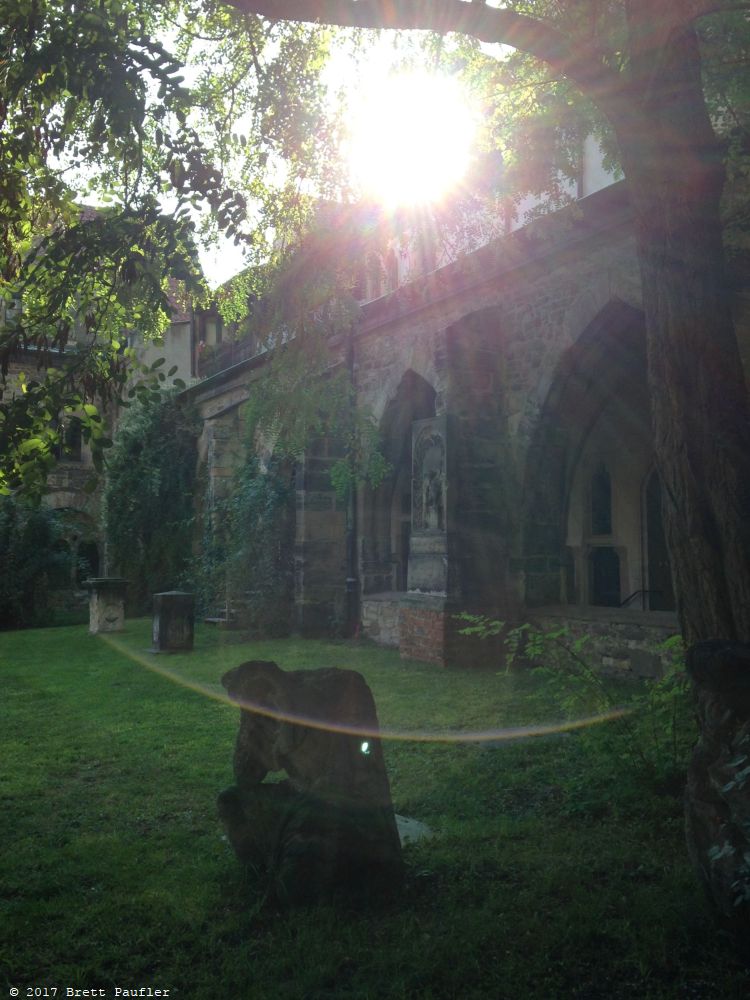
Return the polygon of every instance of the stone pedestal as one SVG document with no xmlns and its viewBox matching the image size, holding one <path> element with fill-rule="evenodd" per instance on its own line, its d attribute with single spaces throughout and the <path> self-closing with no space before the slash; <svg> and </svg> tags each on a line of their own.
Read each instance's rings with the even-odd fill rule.
<svg viewBox="0 0 750 1000">
<path fill-rule="evenodd" d="M 447 595 L 449 587 L 449 572 L 448 539 L 445 531 L 413 531 L 411 535 L 408 568 L 408 591 L 430 594 Z"/>
<path fill-rule="evenodd" d="M 90 634 L 95 634 L 122 631 L 124 627 L 125 613 L 125 595 L 128 581 L 121 578 L 109 577 L 87 579 L 83 584 L 90 590 L 89 605 L 90 618 L 89 629 Z"/>
<path fill-rule="evenodd" d="M 193 650 L 194 632 L 194 594 L 178 591 L 169 591 L 153 595 L 154 609 L 152 638 L 154 652 L 168 652 L 189 651 Z"/>
</svg>

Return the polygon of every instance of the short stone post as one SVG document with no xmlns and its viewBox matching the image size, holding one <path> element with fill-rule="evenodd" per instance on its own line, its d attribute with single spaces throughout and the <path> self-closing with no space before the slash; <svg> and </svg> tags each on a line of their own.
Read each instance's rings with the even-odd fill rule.
<svg viewBox="0 0 750 1000">
<path fill-rule="evenodd" d="M 89 634 L 95 634 L 122 631 L 124 627 L 125 613 L 125 595 L 128 581 L 122 578 L 112 577 L 100 577 L 86 580 L 83 584 L 90 590 L 89 603 L 90 620 L 89 625 Z"/>
<path fill-rule="evenodd" d="M 189 651 L 193 650 L 194 634 L 194 594 L 178 591 L 169 591 L 153 595 L 153 627 L 152 636 L 154 652 L 166 652 Z"/>
</svg>

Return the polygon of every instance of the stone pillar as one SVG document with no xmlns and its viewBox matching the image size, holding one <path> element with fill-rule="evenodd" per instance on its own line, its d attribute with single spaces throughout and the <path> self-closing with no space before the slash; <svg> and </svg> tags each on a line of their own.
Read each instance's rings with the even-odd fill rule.
<svg viewBox="0 0 750 1000">
<path fill-rule="evenodd" d="M 115 577 L 99 577 L 83 581 L 90 591 L 89 604 L 90 617 L 89 630 L 90 634 L 94 634 L 123 631 L 124 626 L 125 614 L 124 610 L 125 594 L 128 581 L 124 579 Z"/>
<path fill-rule="evenodd" d="M 178 590 L 153 594 L 154 607 L 153 628 L 152 635 L 154 652 L 166 652 L 189 651 L 193 650 L 194 630 L 194 595 Z"/>
</svg>

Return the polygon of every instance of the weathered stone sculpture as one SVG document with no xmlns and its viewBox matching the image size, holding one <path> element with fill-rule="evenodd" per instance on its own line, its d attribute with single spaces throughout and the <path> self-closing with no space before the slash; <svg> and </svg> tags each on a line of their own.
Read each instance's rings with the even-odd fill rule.
<svg viewBox="0 0 750 1000">
<path fill-rule="evenodd" d="M 360 673 L 336 669 L 284 672 L 273 662 L 249 661 L 226 673 L 221 680 L 229 695 L 243 709 L 233 762 L 236 785 L 220 794 L 217 805 L 229 839 L 240 861 L 268 869 L 275 894 L 281 902 L 306 903 L 342 895 L 364 901 L 389 894 L 399 887 L 403 874 L 400 843 L 393 812 L 372 694 Z M 288 779 L 275 784 L 262 782 L 271 771 L 285 771 Z"/>
<path fill-rule="evenodd" d="M 696 644 L 687 651 L 687 666 L 694 688 L 701 733 L 689 766 L 686 790 L 686 828 L 689 851 L 703 883 L 725 926 L 745 950 L 750 949 L 750 644 L 716 640 Z"/>
</svg>

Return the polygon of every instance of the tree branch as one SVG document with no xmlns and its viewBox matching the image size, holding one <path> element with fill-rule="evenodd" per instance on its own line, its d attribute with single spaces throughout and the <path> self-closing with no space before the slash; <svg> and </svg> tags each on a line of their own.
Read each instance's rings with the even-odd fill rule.
<svg viewBox="0 0 750 1000">
<path fill-rule="evenodd" d="M 566 76 L 610 118 L 616 117 L 624 95 L 621 76 L 607 65 L 604 49 L 579 39 L 572 40 L 554 27 L 539 20 L 517 12 L 458 0 L 224 0 L 237 9 L 272 20 L 284 20 L 369 29 L 426 30 L 443 34 L 452 32 L 466 34 L 486 43 L 501 43 L 529 53 L 550 65 L 556 72 Z"/>
</svg>

